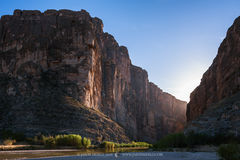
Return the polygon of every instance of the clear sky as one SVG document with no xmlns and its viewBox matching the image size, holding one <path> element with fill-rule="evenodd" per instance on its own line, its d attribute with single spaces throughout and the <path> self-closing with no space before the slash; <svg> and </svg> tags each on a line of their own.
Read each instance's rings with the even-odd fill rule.
<svg viewBox="0 0 240 160">
<path fill-rule="evenodd" d="M 147 70 L 149 75 L 149 80 L 155 83 L 164 91 L 172 94 L 179 99 L 188 101 L 190 93 L 197 87 L 203 74 L 211 64 L 217 53 L 218 47 L 225 36 L 227 30 L 231 25 L 236 17 L 240 16 L 240 0 L 0 0 L 0 15 L 12 14 L 14 9 L 37 9 L 43 11 L 47 9 L 65 9 L 78 10 L 85 9 L 94 17 L 98 17 L 102 19 L 104 24 L 104 31 L 113 35 L 120 45 L 127 46 L 133 64 L 141 67 Z"/>
</svg>

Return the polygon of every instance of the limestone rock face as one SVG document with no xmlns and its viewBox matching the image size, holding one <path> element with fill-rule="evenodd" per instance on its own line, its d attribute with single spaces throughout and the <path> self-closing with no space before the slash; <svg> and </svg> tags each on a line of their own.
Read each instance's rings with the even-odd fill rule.
<svg viewBox="0 0 240 160">
<path fill-rule="evenodd" d="M 218 102 L 224 98 L 228 97 L 240 91 L 240 17 L 235 20 L 234 24 L 229 28 L 226 37 L 221 44 L 219 48 L 218 53 L 212 64 L 209 68 L 204 74 L 200 84 L 191 94 L 187 109 L 187 120 L 189 121 L 194 119 L 204 112 L 205 109 L 212 104 Z"/>
<path fill-rule="evenodd" d="M 8 129 L 21 132 L 35 134 L 40 132 L 44 134 L 67 133 L 78 133 L 82 135 L 91 135 L 102 139 L 119 141 L 130 138 L 136 140 L 155 141 L 165 134 L 168 133 L 182 130 L 185 123 L 186 102 L 181 101 L 169 94 L 164 92 L 155 85 L 149 82 L 147 72 L 140 68 L 132 65 L 129 57 L 127 48 L 123 46 L 119 46 L 113 36 L 107 33 L 103 32 L 103 24 L 101 20 L 97 18 L 93 18 L 84 10 L 79 11 L 61 10 L 48 10 L 43 13 L 39 11 L 27 11 L 15 10 L 13 15 L 2 16 L 0 22 L 0 121 L 0 129 Z M 65 99 L 71 100 L 70 102 Z"/>
<path fill-rule="evenodd" d="M 238 122 L 238 130 L 239 128 L 239 119 L 239 104 L 240 96 L 239 98 L 240 86 L 240 17 L 238 17 L 233 24 L 228 30 L 226 37 L 221 44 L 219 48 L 218 53 L 212 64 L 209 68 L 204 74 L 201 81 L 200 85 L 192 92 L 190 97 L 190 101 L 187 106 L 187 120 L 191 122 L 188 126 L 188 130 L 192 129 L 212 134 L 224 133 L 229 131 L 229 133 L 236 129 L 237 124 Z M 226 114 L 228 118 L 224 118 L 224 114 Z M 238 118 L 235 117 L 238 115 Z"/>
</svg>

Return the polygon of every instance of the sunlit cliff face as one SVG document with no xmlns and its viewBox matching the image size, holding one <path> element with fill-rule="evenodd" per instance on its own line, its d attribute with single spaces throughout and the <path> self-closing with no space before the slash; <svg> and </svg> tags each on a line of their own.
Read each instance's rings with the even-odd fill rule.
<svg viewBox="0 0 240 160">
<path fill-rule="evenodd" d="M 84 10 L 79 11 L 63 10 L 48 10 L 42 13 L 39 11 L 28 11 L 15 10 L 13 15 L 0 17 L 0 77 L 0 101 L 5 103 L 0 103 L 0 128 L 8 128 L 11 130 L 31 133 L 33 135 L 37 132 L 45 131 L 46 134 L 53 132 L 59 134 L 66 130 L 69 132 L 83 135 L 96 132 L 95 130 L 87 131 L 79 131 L 86 126 L 79 118 L 84 117 L 79 111 L 74 112 L 65 107 L 66 102 L 61 100 L 66 96 L 76 101 L 87 109 L 98 110 L 104 118 L 106 114 L 113 121 L 115 121 L 123 127 L 132 139 L 137 140 L 153 142 L 161 138 L 161 136 L 181 130 L 186 122 L 185 110 L 187 103 L 177 99 L 170 94 L 164 92 L 156 85 L 149 82 L 147 71 L 139 67 L 132 65 L 129 57 L 127 48 L 119 45 L 112 35 L 103 32 L 102 23 L 100 19 L 91 17 L 89 13 Z M 87 126 L 90 128 L 98 127 L 97 119 L 93 119 Z M 37 111 L 37 109 L 52 113 L 59 112 L 54 116 L 50 113 L 48 118 L 44 112 Z M 9 117 L 16 117 L 9 125 L 8 121 Z M 76 119 L 72 118 L 74 113 L 82 115 L 76 117 Z M 27 109 L 33 116 L 27 116 Z M 14 109 L 14 113 L 11 111 L 16 105 L 18 109 Z M 76 124 L 81 124 L 85 126 L 72 126 Z M 17 130 L 14 124 L 19 124 Z M 44 128 L 52 126 L 51 130 Z M 76 128 L 80 130 L 72 132 Z M 24 114 L 18 112 L 23 110 Z M 61 106 L 65 109 L 60 110 Z M 35 127 L 26 127 L 31 125 Z M 61 118 L 63 115 L 65 119 Z"/>
</svg>

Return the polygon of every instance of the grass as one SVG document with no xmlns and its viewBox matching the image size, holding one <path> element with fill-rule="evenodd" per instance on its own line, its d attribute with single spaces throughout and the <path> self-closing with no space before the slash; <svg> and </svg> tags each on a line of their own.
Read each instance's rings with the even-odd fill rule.
<svg viewBox="0 0 240 160">
<path fill-rule="evenodd" d="M 218 152 L 219 156 L 225 159 L 226 160 L 240 160 L 240 145 L 238 144 L 224 144 L 220 146 L 217 152 Z"/>
</svg>

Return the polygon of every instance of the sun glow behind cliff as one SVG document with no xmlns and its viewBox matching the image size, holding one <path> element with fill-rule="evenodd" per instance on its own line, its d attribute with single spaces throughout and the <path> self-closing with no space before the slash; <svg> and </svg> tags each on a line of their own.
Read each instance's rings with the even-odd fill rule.
<svg viewBox="0 0 240 160">
<path fill-rule="evenodd" d="M 189 77 L 183 78 L 184 77 L 179 77 L 177 84 L 179 84 L 174 88 L 168 88 L 167 91 L 168 92 L 171 94 L 172 94 L 178 99 L 183 100 L 189 102 L 191 92 L 200 84 L 200 80 L 202 76 L 201 72 L 193 74 L 189 75 L 186 75 Z"/>
<path fill-rule="evenodd" d="M 209 59 L 209 64 L 207 63 L 203 64 L 205 65 L 199 64 L 191 65 L 193 66 L 192 68 L 184 69 L 180 72 L 178 72 L 178 73 L 174 75 L 173 74 L 171 79 L 166 79 L 159 76 L 151 76 L 151 72 L 149 75 L 150 80 L 152 80 L 153 79 L 156 84 L 165 92 L 167 92 L 173 95 L 178 99 L 189 102 L 191 93 L 200 83 L 202 76 L 206 70 L 207 70 L 210 65 L 212 61 L 210 60 Z M 163 84 L 165 83 L 168 84 L 168 87 L 170 83 L 170 87 L 165 88 L 160 86 L 167 86 Z"/>
</svg>

